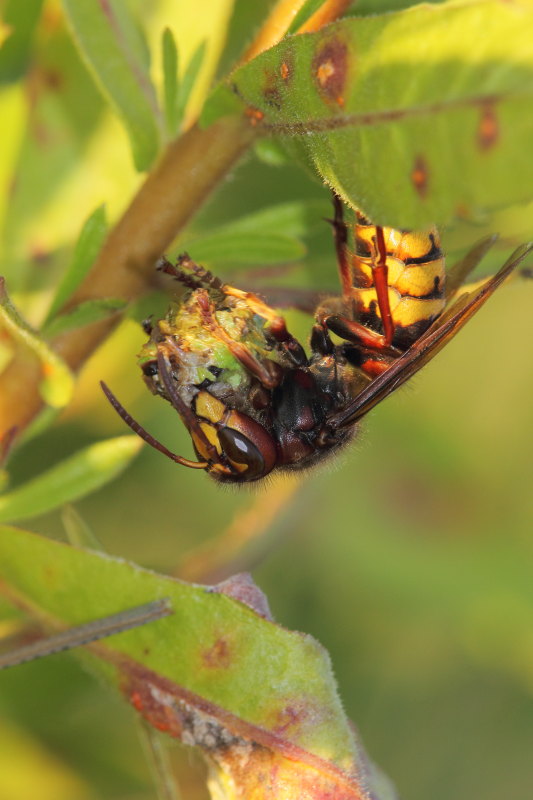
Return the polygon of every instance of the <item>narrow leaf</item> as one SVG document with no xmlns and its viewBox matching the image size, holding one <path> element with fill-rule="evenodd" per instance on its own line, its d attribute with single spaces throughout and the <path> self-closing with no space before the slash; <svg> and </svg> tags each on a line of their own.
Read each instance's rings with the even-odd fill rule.
<svg viewBox="0 0 533 800">
<path fill-rule="evenodd" d="M 8 0 L 3 4 L 1 26 L 7 35 L 4 42 L 0 36 L 0 84 L 13 82 L 19 79 L 27 69 L 30 59 L 30 50 L 34 33 L 41 11 L 43 0 L 25 0 L 24 4 L 17 0 Z"/>
<path fill-rule="evenodd" d="M 184 118 L 187 105 L 189 99 L 202 65 L 206 50 L 206 42 L 204 41 L 197 47 L 188 63 L 178 88 L 177 116 L 178 120 L 178 125 L 180 125 Z"/>
<path fill-rule="evenodd" d="M 502 4 L 499 0 L 461 0 L 437 5 L 424 4 L 379 16 L 343 19 L 314 34 L 290 37 L 236 71 L 225 87 L 214 91 L 213 102 L 218 110 L 230 107 L 229 96 L 238 101 L 265 133 L 300 135 L 322 177 L 351 205 L 359 208 L 373 220 L 400 227 L 423 227 L 431 222 L 446 223 L 457 214 L 466 217 L 533 198 L 533 161 L 525 156 L 533 138 L 533 116 L 530 112 L 533 95 L 533 7 L 528 0 Z M 209 103 L 204 117 L 213 119 Z"/>
<path fill-rule="evenodd" d="M 162 53 L 164 84 L 163 88 L 164 96 L 164 107 L 166 126 L 169 137 L 173 137 L 177 133 L 179 116 L 179 99 L 178 94 L 179 90 L 178 75 L 178 71 L 179 63 L 177 46 L 172 32 L 168 27 L 163 31 L 162 42 Z"/>
<path fill-rule="evenodd" d="M 119 689 L 150 724 L 206 751 L 223 785 L 238 786 L 239 796 L 273 800 L 282 796 L 355 800 L 371 796 L 381 800 L 392 797 L 389 786 L 379 787 L 341 707 L 327 654 L 313 638 L 278 626 L 269 617 L 267 601 L 248 576 L 237 576 L 212 588 L 190 585 L 93 552 L 80 550 L 15 528 L 1 527 L 0 532 L 0 588 L 50 625 L 76 625 L 166 597 L 174 614 L 149 625 L 117 635 L 104 648 L 91 646 L 90 664 Z"/>
<path fill-rule="evenodd" d="M 58 288 L 47 317 L 47 324 L 51 320 L 83 281 L 93 264 L 102 246 L 108 230 L 104 204 L 93 211 L 84 223 L 76 244 L 71 262 Z"/>
<path fill-rule="evenodd" d="M 294 33 L 324 4 L 324 0 L 306 0 L 295 16 L 287 32 L 288 33 Z"/>
<path fill-rule="evenodd" d="M 0 522 L 15 521 L 19 519 L 27 519 L 50 511 L 64 504 L 80 498 L 100 488 L 122 472 L 139 451 L 143 441 L 138 436 L 122 436 L 95 444 L 83 449 L 22 486 L 0 497 Z"/>
<path fill-rule="evenodd" d="M 4 489 L 8 486 L 10 478 L 8 473 L 5 469 L 1 468 L 0 469 L 0 493 L 4 491 Z"/>
<path fill-rule="evenodd" d="M 74 383 L 73 375 L 65 363 L 48 345 L 23 319 L 10 301 L 6 291 L 4 279 L 0 277 L 0 325 L 15 339 L 21 342 L 34 353 L 41 363 L 42 371 L 42 378 L 39 388 L 41 395 L 46 403 L 54 408 L 60 408 L 68 403 L 72 394 Z"/>
<path fill-rule="evenodd" d="M 216 231 L 248 232 L 277 233 L 293 237 L 303 237 L 313 231 L 320 218 L 331 213 L 331 202 L 327 200 L 301 201 L 292 201 L 269 206 L 240 218 L 224 226 L 220 226 Z"/>
<path fill-rule="evenodd" d="M 69 543 L 78 547 L 83 547 L 99 551 L 103 551 L 104 549 L 94 533 L 84 518 L 79 513 L 73 505 L 67 504 L 62 509 L 61 514 L 61 518 Z"/>
<path fill-rule="evenodd" d="M 76 43 L 102 93 L 122 120 L 130 138 L 135 166 L 140 170 L 146 170 L 156 157 L 160 144 L 160 113 L 157 104 L 155 91 L 150 79 L 148 67 L 148 53 L 138 27 L 129 10 L 129 4 L 115 0 L 63 0 L 63 5 Z"/>
<path fill-rule="evenodd" d="M 221 231 L 207 236 L 196 242 L 187 245 L 187 249 L 197 262 L 232 262 L 236 264 L 274 264 L 301 259 L 307 253 L 304 244 L 292 237 L 278 234 Z"/>
<path fill-rule="evenodd" d="M 104 299 L 86 301 L 80 304 L 70 311 L 53 318 L 50 323 L 45 326 L 42 332 L 47 338 L 53 338 L 68 331 L 84 326 L 108 317 L 124 309 L 128 303 L 124 300 L 119 298 L 106 298 Z"/>
<path fill-rule="evenodd" d="M 197 261 L 248 263 L 256 263 L 269 264 L 300 259 L 305 255 L 306 249 L 300 239 L 313 231 L 319 221 L 330 212 L 329 203 L 320 201 L 292 201 L 265 208 L 207 232 L 199 236 L 181 241 L 179 249 L 189 251 Z"/>
</svg>

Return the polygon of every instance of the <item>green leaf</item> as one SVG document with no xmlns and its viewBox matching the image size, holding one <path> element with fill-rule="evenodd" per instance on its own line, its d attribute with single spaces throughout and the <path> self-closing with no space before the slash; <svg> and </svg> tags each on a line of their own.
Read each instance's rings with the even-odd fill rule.
<svg viewBox="0 0 533 800">
<path fill-rule="evenodd" d="M 290 156 L 279 139 L 273 137 L 268 139 L 264 138 L 258 140 L 254 145 L 254 152 L 258 159 L 267 165 L 276 167 L 283 166 L 291 161 Z"/>
<path fill-rule="evenodd" d="M 164 84 L 164 104 L 167 132 L 170 137 L 175 136 L 182 124 L 188 102 L 202 66 L 206 52 L 206 41 L 201 42 L 193 53 L 188 63 L 181 80 L 178 77 L 179 58 L 177 45 L 171 30 L 167 27 L 163 33 L 162 44 Z"/>
<path fill-rule="evenodd" d="M 356 13 L 358 16 L 379 14 L 411 7 L 417 4 L 407 0 L 358 0 L 357 4 L 350 10 L 352 14 Z M 447 0 L 426 0 L 426 2 L 433 4 L 442 3 Z"/>
<path fill-rule="evenodd" d="M 138 453 L 143 442 L 139 437 L 130 435 L 113 438 L 85 448 L 46 471 L 36 478 L 0 497 L 0 522 L 28 519 L 50 511 L 64 504 L 80 498 L 100 488 L 120 474 Z"/>
<path fill-rule="evenodd" d="M 18 0 L 8 0 L 3 6 L 1 23 L 7 27 L 9 31 L 6 40 L 1 42 L 0 55 L 0 83 L 10 83 L 19 79 L 26 71 L 30 58 L 30 50 L 34 33 L 41 11 L 43 0 L 26 0 L 22 3 Z"/>
<path fill-rule="evenodd" d="M 6 291 L 4 279 L 0 277 L 0 325 L 15 339 L 21 342 L 35 354 L 41 363 L 43 376 L 39 388 L 41 395 L 46 403 L 54 408 L 59 408 L 65 406 L 71 398 L 74 386 L 74 378 L 68 366 L 24 320 L 10 301 Z"/>
<path fill-rule="evenodd" d="M 232 262 L 236 264 L 272 264 L 301 259 L 306 253 L 306 246 L 300 241 L 302 237 L 309 236 L 316 228 L 317 223 L 330 214 L 330 203 L 326 201 L 292 201 L 271 206 L 214 229 L 200 236 L 180 242 L 180 249 L 189 251 L 197 261 Z"/>
<path fill-rule="evenodd" d="M 46 324 L 48 324 L 75 291 L 85 278 L 97 257 L 107 234 L 108 229 L 104 204 L 93 211 L 84 224 L 76 244 L 71 262 L 57 290 L 49 311 Z"/>
<path fill-rule="evenodd" d="M 180 125 L 184 117 L 186 108 L 203 62 L 206 50 L 206 42 L 202 41 L 197 47 L 188 63 L 178 87 L 177 109 L 178 123 Z"/>
<path fill-rule="evenodd" d="M 94 533 L 84 518 L 79 513 L 73 505 L 67 504 L 62 509 L 61 514 L 61 518 L 69 543 L 74 546 L 87 548 L 102 552 L 104 549 Z"/>
<path fill-rule="evenodd" d="M 78 305 L 70 311 L 55 317 L 43 328 L 42 333 L 48 338 L 53 338 L 68 331 L 84 326 L 108 317 L 124 309 L 128 305 L 125 300 L 118 298 L 106 298 L 98 300 L 91 300 L 83 302 Z"/>
<path fill-rule="evenodd" d="M 331 212 L 331 204 L 327 199 L 323 201 L 319 200 L 305 201 L 296 200 L 267 207 L 241 217 L 236 220 L 212 229 L 207 233 L 189 240 L 183 240 L 182 244 L 187 246 L 194 241 L 201 241 L 222 233 L 258 233 L 281 234 L 288 237 L 299 238 L 312 232 L 318 220 Z"/>
<path fill-rule="evenodd" d="M 318 9 L 324 4 L 325 0 L 305 0 L 303 6 L 299 9 L 286 33 L 295 33 Z"/>
<path fill-rule="evenodd" d="M 302 237 L 309 234 L 315 227 L 320 218 L 331 213 L 331 205 L 329 198 L 322 201 L 318 200 L 308 201 L 291 201 L 270 206 L 243 217 L 225 226 L 223 230 L 231 230 L 235 232 L 250 232 L 281 233 L 286 236 L 297 237 Z"/>
<path fill-rule="evenodd" d="M 533 95 L 533 8 L 529 0 L 506 3 L 490 0 L 418 6 L 380 16 L 343 19 L 314 34 L 290 37 L 236 71 L 227 86 L 215 91 L 212 102 L 218 110 L 239 98 L 243 108 L 254 110 L 256 122 L 267 133 L 300 135 L 323 178 L 352 206 L 357 207 L 375 221 L 401 227 L 423 227 L 431 222 L 447 223 L 456 215 L 469 216 L 533 198 L 533 161 L 525 156 L 533 138 L 533 116 L 530 112 Z M 214 108 L 208 104 L 204 117 L 211 119 Z"/>
<path fill-rule="evenodd" d="M 178 76 L 178 70 L 179 62 L 177 46 L 172 32 L 168 27 L 163 31 L 162 42 L 163 77 L 164 83 L 163 87 L 164 95 L 164 109 L 167 133 L 171 138 L 175 135 L 178 129 L 179 115 L 178 103 L 179 103 L 178 93 L 179 89 Z"/>
<path fill-rule="evenodd" d="M 104 3 L 97 0 L 63 0 L 63 5 L 75 40 L 100 90 L 122 120 L 129 135 L 135 164 L 138 170 L 147 170 L 159 152 L 161 121 L 155 92 L 149 76 L 148 54 L 139 29 L 130 14 L 128 4 L 117 0 L 108 0 Z"/>
<path fill-rule="evenodd" d="M 368 790 L 365 757 L 342 710 L 326 651 L 311 637 L 285 629 L 269 620 L 266 600 L 249 579 L 240 575 L 214 588 L 191 585 L 94 552 L 84 551 L 17 529 L 2 527 L 0 531 L 0 585 L 7 588 L 7 598 L 16 598 L 47 623 L 76 625 L 165 597 L 173 611 L 173 615 L 114 637 L 85 657 L 154 725 L 207 750 L 224 774 L 234 771 L 233 755 L 240 764 L 245 751 L 247 769 L 240 781 L 254 781 L 261 770 L 281 772 L 293 781 L 294 795 L 315 798 L 327 796 L 356 800 Z M 244 792 L 243 796 L 272 797 L 271 793 Z M 379 797 L 390 797 L 386 789 Z"/>
<path fill-rule="evenodd" d="M 306 249 L 300 238 L 310 233 L 321 218 L 328 214 L 330 209 L 327 202 L 314 201 L 310 202 L 294 201 L 269 207 L 207 232 L 197 237 L 180 241 L 180 249 L 190 251 L 192 256 L 198 261 L 272 264 L 300 259 L 305 255 Z"/>
<path fill-rule="evenodd" d="M 221 231 L 207 236 L 198 242 L 187 245 L 187 249 L 197 262 L 232 262 L 236 264 L 274 264 L 301 259 L 306 253 L 306 247 L 295 238 L 278 234 Z"/>
<path fill-rule="evenodd" d="M 0 493 L 4 491 L 4 490 L 9 484 L 10 476 L 9 478 L 9 473 L 4 469 L 0 467 Z"/>
<path fill-rule="evenodd" d="M 224 85 L 221 85 L 216 88 L 208 98 L 202 109 L 199 119 L 199 124 L 201 128 L 207 128 L 221 117 L 242 114 L 242 99 L 235 94 Z"/>
</svg>

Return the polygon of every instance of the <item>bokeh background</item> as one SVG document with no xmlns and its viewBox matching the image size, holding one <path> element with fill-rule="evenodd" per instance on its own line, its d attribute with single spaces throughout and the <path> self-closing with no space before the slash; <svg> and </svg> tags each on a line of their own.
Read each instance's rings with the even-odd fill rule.
<svg viewBox="0 0 533 800">
<path fill-rule="evenodd" d="M 532 315 L 533 283 L 517 277 L 501 288 L 477 317 L 407 388 L 378 407 L 365 423 L 355 444 L 333 461 L 311 473 L 288 495 L 283 487 L 240 491 L 219 489 L 202 474 L 177 467 L 147 447 L 121 478 L 75 506 L 107 551 L 164 573 L 192 569 L 194 554 L 245 526 L 252 538 L 235 563 L 238 568 L 251 569 L 281 625 L 313 634 L 329 651 L 347 713 L 359 728 L 369 753 L 394 781 L 401 796 L 413 800 L 521 799 L 530 796 L 533 779 L 533 414 Z M 14 53 L 0 51 L 2 141 L 0 167 L 3 249 L 1 269 L 20 308 L 35 325 L 41 320 L 85 218 L 103 201 L 113 222 L 139 185 L 124 130 L 100 98 L 68 38 L 59 3 L 26 1 L 27 26 Z M 0 674 L 0 800 L 103 798 L 145 800 L 155 796 L 135 732 L 132 712 L 80 668 L 72 656 L 60 655 Z M 127 319 L 84 368 L 73 403 L 53 425 L 18 449 L 9 467 L 14 487 L 88 443 L 126 431 L 97 388 L 103 378 L 147 429 L 177 452 L 190 453 L 189 439 L 170 408 L 147 393 L 134 359 L 145 337 L 134 318 Z M 297 165 L 271 166 L 252 153 L 217 191 L 186 233 L 189 238 L 256 210 L 287 201 L 308 201 L 317 219 L 304 238 L 306 256 L 262 278 L 273 283 L 335 292 L 336 278 L 330 230 L 320 217 L 328 213 L 328 192 Z M 211 0 L 209 31 L 188 2 L 133 3 L 155 50 L 164 24 L 174 27 L 185 62 L 203 36 L 209 36 L 208 62 L 220 51 L 231 3 Z M 479 273 L 497 268 L 511 248 L 533 234 L 533 207 L 508 210 L 497 217 L 454 226 L 442 234 L 451 257 L 490 230 L 500 230 L 504 240 Z M 228 64 L 269 3 L 237 3 L 222 61 Z M 201 762 L 178 744 L 173 755 L 182 777 L 184 798 L 204 798 Z M 244 286 L 253 266 L 214 259 L 208 264 L 224 277 Z M 59 512 L 28 521 L 26 527 L 52 537 L 66 538 Z M 290 328 L 304 340 L 311 322 L 306 314 L 290 311 Z M 130 316 L 164 308 L 164 298 L 156 294 Z M 265 506 L 280 508 L 265 524 Z M 0 601 L 0 619 L 11 612 Z"/>
</svg>

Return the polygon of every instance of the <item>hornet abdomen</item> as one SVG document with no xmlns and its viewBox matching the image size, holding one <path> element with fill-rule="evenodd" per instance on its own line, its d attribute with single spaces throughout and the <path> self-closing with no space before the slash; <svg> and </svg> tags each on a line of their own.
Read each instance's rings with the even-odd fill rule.
<svg viewBox="0 0 533 800">
<path fill-rule="evenodd" d="M 387 278 L 390 308 L 395 329 L 392 345 L 405 350 L 421 336 L 441 313 L 445 304 L 445 260 L 440 245 L 440 240 L 437 229 L 433 227 L 425 231 L 404 231 L 384 226 L 383 231 L 386 250 Z M 359 214 L 354 229 L 355 253 L 353 258 L 354 298 L 356 319 L 379 333 L 383 332 L 373 279 L 372 265 L 377 259 L 376 228 Z"/>
</svg>

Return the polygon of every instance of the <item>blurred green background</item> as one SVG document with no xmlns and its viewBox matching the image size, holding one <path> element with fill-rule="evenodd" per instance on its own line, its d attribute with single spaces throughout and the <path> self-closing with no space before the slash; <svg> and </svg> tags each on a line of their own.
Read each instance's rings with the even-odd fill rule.
<svg viewBox="0 0 533 800">
<path fill-rule="evenodd" d="M 276 619 L 284 626 L 311 633 L 329 650 L 347 713 L 359 728 L 370 755 L 394 781 L 402 797 L 417 800 L 526 798 L 533 784 L 533 556 L 532 283 L 517 277 L 502 288 L 448 348 L 406 388 L 374 411 L 353 446 L 334 461 L 304 477 L 303 484 L 267 531 L 262 545 L 244 552 L 242 567 L 249 568 L 268 597 Z M 105 201 L 110 222 L 125 208 L 139 183 L 124 130 L 101 99 L 70 41 L 58 3 L 26 0 L 17 47 L 0 51 L 2 146 L 0 150 L 0 215 L 4 231 L 1 268 L 15 301 L 34 325 L 40 322 L 84 220 L 96 206 Z M 104 798 L 142 800 L 154 796 L 128 708 L 80 669 L 74 659 L 63 654 L 0 675 L 0 800 Z M 109 552 L 168 573 L 196 546 L 216 539 L 240 513 L 261 501 L 256 492 L 221 489 L 195 471 L 178 468 L 147 447 L 122 477 L 75 506 Z M 146 392 L 134 359 L 145 337 L 135 320 L 127 319 L 85 366 L 73 403 L 51 427 L 16 451 L 9 468 L 14 487 L 87 443 L 126 431 L 97 386 L 103 378 L 149 431 L 177 452 L 190 453 L 188 437 L 173 411 Z M 328 192 L 297 166 L 269 167 L 252 153 L 223 184 L 194 221 L 185 239 L 257 209 L 292 200 L 316 201 L 316 222 L 305 239 L 307 256 L 284 271 L 283 283 L 335 291 L 336 279 L 330 229 L 319 217 L 328 212 Z M 230 2 L 210 0 L 211 30 L 198 30 L 198 15 L 186 1 L 134 4 L 156 53 L 164 24 L 173 27 L 186 61 L 203 37 L 208 36 L 205 83 L 223 43 Z M 503 230 L 503 245 L 486 261 L 485 272 L 498 267 L 511 247 L 533 234 L 533 211 L 530 206 L 443 232 L 447 250 L 458 251 L 490 230 Z M 239 2 L 222 61 L 228 65 L 269 4 Z M 190 752 L 176 746 L 176 760 L 184 778 L 183 798 L 202 798 L 201 765 Z M 28 522 L 25 527 L 50 536 L 65 538 L 58 512 Z M 291 329 L 305 341 L 310 321 L 303 313 L 288 312 Z M 233 263 L 208 263 L 227 279 L 246 285 Z M 141 311 L 162 307 L 162 297 L 153 297 Z M 5 20 L 16 4 L 5 3 Z"/>
</svg>

